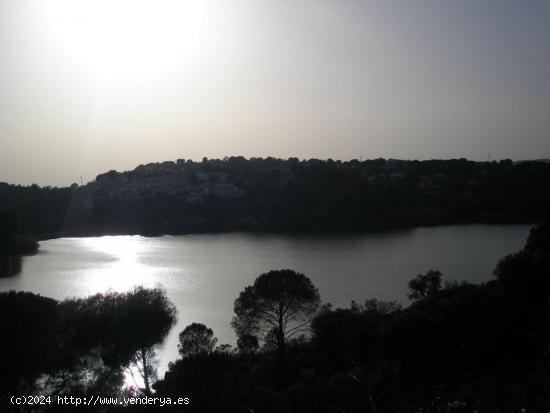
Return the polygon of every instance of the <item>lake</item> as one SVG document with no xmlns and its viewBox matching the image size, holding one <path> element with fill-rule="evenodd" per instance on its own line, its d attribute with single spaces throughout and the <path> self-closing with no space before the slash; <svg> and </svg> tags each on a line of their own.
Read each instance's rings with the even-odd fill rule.
<svg viewBox="0 0 550 413">
<path fill-rule="evenodd" d="M 329 302 L 336 306 L 349 306 L 351 299 L 361 303 L 370 298 L 406 302 L 407 282 L 418 274 L 434 268 L 443 272 L 445 280 L 456 280 L 477 283 L 491 279 L 496 262 L 505 255 L 517 251 L 524 245 L 530 225 L 465 225 L 421 228 L 357 235 L 307 236 L 239 233 L 153 237 L 129 236 L 113 236 L 89 238 L 66 238 L 42 241 L 39 254 L 25 258 L 11 267 L 16 268 L 17 275 L 0 279 L 0 292 L 12 289 L 34 292 L 54 298 L 81 297 L 108 290 L 125 291 L 137 285 L 149 287 L 162 286 L 179 310 L 178 322 L 160 349 L 160 373 L 165 370 L 168 362 L 177 358 L 177 335 L 190 322 L 201 322 L 212 328 L 220 343 L 235 344 L 235 337 L 230 327 L 234 300 L 242 289 L 253 282 L 257 275 L 272 269 L 290 268 L 306 274 L 319 289 L 323 302 Z"/>
</svg>

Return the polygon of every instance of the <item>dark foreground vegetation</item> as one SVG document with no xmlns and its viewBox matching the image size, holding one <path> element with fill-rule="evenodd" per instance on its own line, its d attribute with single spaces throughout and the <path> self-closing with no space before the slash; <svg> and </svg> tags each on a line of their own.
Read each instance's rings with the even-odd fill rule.
<svg viewBox="0 0 550 413">
<path fill-rule="evenodd" d="M 0 210 L 17 213 L 21 235 L 42 238 L 115 234 L 179 234 L 191 232 L 250 231 L 364 231 L 397 227 L 459 223 L 491 222 L 539 222 L 547 220 L 550 209 L 550 162 L 474 162 L 463 159 L 453 160 L 410 161 L 378 159 L 361 161 L 305 160 L 291 159 L 229 157 L 198 162 L 183 160 L 141 165 L 133 170 L 121 173 L 112 171 L 99 175 L 94 181 L 82 186 L 59 188 L 33 186 L 25 187 L 0 183 Z"/>
<path fill-rule="evenodd" d="M 111 293 L 61 302 L 24 292 L 0 293 L 0 324 L 3 330 L 0 345 L 0 376 L 1 412 L 19 410 L 7 402 L 7 396 L 32 394 L 85 396 L 150 395 L 173 398 L 188 397 L 191 404 L 173 410 L 193 412 L 542 412 L 550 411 L 550 225 L 540 225 L 532 229 L 525 248 L 501 260 L 496 267 L 494 280 L 478 285 L 462 283 L 442 283 L 441 274 L 435 270 L 420 274 L 409 283 L 411 303 L 406 309 L 397 304 L 370 299 L 345 309 L 334 309 L 320 302 L 319 292 L 306 276 L 290 270 L 273 271 L 260 275 L 251 286 L 245 287 L 235 301 L 233 325 L 238 337 L 237 346 L 218 345 L 212 329 L 197 322 L 188 326 L 179 335 L 179 359 L 174 361 L 163 378 L 155 382 L 154 353 L 157 346 L 175 323 L 175 309 L 161 290 L 138 289 L 125 294 Z M 171 411 L 170 407 L 131 406 L 126 408 L 47 405 L 19 411 L 80 411 L 111 412 Z M 130 370 L 139 377 L 137 389 L 122 388 L 123 373 Z"/>
</svg>

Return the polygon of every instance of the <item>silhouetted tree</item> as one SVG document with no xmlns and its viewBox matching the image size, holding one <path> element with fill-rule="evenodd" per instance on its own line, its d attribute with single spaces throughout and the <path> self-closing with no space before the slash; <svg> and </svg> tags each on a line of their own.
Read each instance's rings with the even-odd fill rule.
<svg viewBox="0 0 550 413">
<path fill-rule="evenodd" d="M 363 308 L 365 312 L 383 315 L 387 315 L 398 312 L 402 309 L 402 305 L 400 303 L 392 301 L 384 301 L 376 299 L 369 299 L 365 301 Z"/>
<path fill-rule="evenodd" d="M 179 340 L 178 349 L 179 353 L 182 357 L 195 356 L 202 354 L 208 354 L 212 352 L 217 342 L 217 338 L 213 337 L 213 330 L 200 323 L 192 323 L 185 328 L 179 335 Z"/>
<path fill-rule="evenodd" d="M 142 346 L 131 355 L 129 366 L 126 371 L 130 373 L 135 385 L 139 388 L 139 384 L 135 379 L 136 372 L 143 381 L 144 388 L 140 390 L 147 395 L 151 393 L 151 383 L 157 380 L 157 369 L 158 359 L 156 351 L 154 347 L 148 347 Z"/>
<path fill-rule="evenodd" d="M 364 304 L 353 302 L 350 309 L 332 309 L 328 306 L 317 311 L 311 325 L 312 340 L 287 340 L 287 359 L 293 371 L 283 370 L 284 383 L 273 375 L 273 351 L 277 350 L 278 329 L 271 323 L 263 321 L 259 325 L 267 332 L 239 336 L 240 354 L 215 352 L 206 356 L 183 358 L 174 363 L 156 388 L 159 395 L 192 394 L 195 402 L 190 411 L 207 412 L 238 412 L 242 411 L 320 413 L 345 412 L 444 412 L 549 411 L 550 358 L 548 354 L 550 311 L 544 301 L 532 300 L 533 289 L 542 289 L 540 297 L 544 297 L 545 263 L 550 255 L 548 244 L 550 228 L 537 227 L 524 250 L 525 255 L 512 266 L 501 265 L 501 278 L 477 285 L 465 283 L 448 283 L 440 289 L 440 274 L 423 274 L 413 285 L 417 298 L 405 309 L 394 303 L 368 299 Z M 253 289 L 248 299 L 255 304 L 240 307 L 247 317 L 256 314 L 268 300 L 258 298 L 260 292 Z M 258 337 L 272 345 L 246 358 L 246 340 L 257 345 Z M 271 283 L 269 291 L 281 291 L 276 288 Z M 246 297 L 241 297 L 236 304 L 241 305 Z"/>
<path fill-rule="evenodd" d="M 442 273 L 438 271 L 430 270 L 425 274 L 418 274 L 417 277 L 409 282 L 408 285 L 410 292 L 408 295 L 409 298 L 413 300 L 418 300 L 426 297 L 438 291 L 441 287 L 441 281 Z"/>
<path fill-rule="evenodd" d="M 144 393 L 151 394 L 150 386 L 152 377 L 151 372 L 153 368 L 152 362 L 153 350 L 156 345 L 161 343 L 177 320 L 177 312 L 175 307 L 170 301 L 162 289 L 146 289 L 142 287 L 137 287 L 132 291 L 121 295 L 118 311 L 117 332 L 127 341 L 126 346 L 134 350 L 131 354 L 131 361 L 138 366 L 143 375 L 144 387 Z"/>
<path fill-rule="evenodd" d="M 105 294 L 98 294 L 84 299 L 72 300 L 63 303 L 63 309 L 68 321 L 68 329 L 72 334 L 71 338 L 73 347 L 83 350 L 98 349 L 105 364 L 114 368 L 127 368 L 132 366 L 142 377 L 144 384 L 143 392 L 149 395 L 154 367 L 154 347 L 162 341 L 176 321 L 177 317 L 176 308 L 169 300 L 162 289 L 146 289 L 142 287 L 137 287 L 133 290 L 125 293 L 110 292 Z"/>
<path fill-rule="evenodd" d="M 308 277 L 292 270 L 287 270 L 272 271 L 262 274 L 256 278 L 253 285 L 246 287 L 235 301 L 234 308 L 235 315 L 232 322 L 232 326 L 239 337 L 250 335 L 265 342 L 273 334 L 276 338 L 276 343 L 280 364 L 284 363 L 286 356 L 286 343 L 289 338 L 308 329 L 312 317 L 320 307 L 320 299 L 319 292 Z"/>
</svg>

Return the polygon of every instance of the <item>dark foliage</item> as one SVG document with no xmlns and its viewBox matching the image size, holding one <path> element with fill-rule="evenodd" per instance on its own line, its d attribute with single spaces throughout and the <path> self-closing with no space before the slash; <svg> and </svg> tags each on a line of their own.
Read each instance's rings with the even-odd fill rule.
<svg viewBox="0 0 550 413">
<path fill-rule="evenodd" d="M 9 396 L 40 394 L 56 396 L 65 394 L 82 396 L 89 395 L 122 395 L 123 370 L 141 356 L 143 350 L 149 351 L 164 338 L 175 321 L 175 309 L 161 290 L 138 288 L 130 292 L 99 294 L 85 299 L 69 300 L 61 302 L 30 293 L 17 292 L 0 293 L 0 325 L 2 329 L 2 338 L 0 342 L 0 363 L 2 370 L 0 377 L 0 411 L 19 411 L 19 407 L 9 404 Z M 29 411 L 40 411 L 45 410 L 37 408 Z M 50 411 L 57 411 L 53 404 Z"/>
<path fill-rule="evenodd" d="M 96 349 L 106 365 L 116 369 L 120 369 L 132 365 L 139 373 L 144 382 L 144 392 L 149 395 L 151 381 L 154 375 L 154 370 L 151 364 L 154 358 L 153 347 L 161 343 L 176 321 L 176 309 L 166 296 L 163 290 L 138 287 L 127 293 L 119 293 L 111 292 L 104 294 L 98 294 L 88 298 L 75 300 L 68 300 L 62 303 L 62 309 L 67 320 L 67 331 L 70 335 L 69 340 L 73 347 L 83 351 Z"/>
<path fill-rule="evenodd" d="M 144 347 L 149 348 L 160 343 L 167 334 L 176 321 L 176 309 L 170 302 L 163 291 L 158 289 L 147 289 L 139 287 L 128 293 L 109 292 L 104 294 L 99 294 L 83 299 L 67 300 L 61 303 L 61 310 L 64 314 L 67 325 L 66 333 L 70 335 L 69 339 L 73 347 L 83 350 L 94 348 L 100 348 L 103 361 L 110 366 L 118 367 L 127 365 L 136 351 Z"/>
<path fill-rule="evenodd" d="M 318 290 L 305 275 L 294 271 L 286 269 L 286 270 L 271 271 L 258 276 L 252 286 L 246 287 L 235 301 L 234 308 L 235 316 L 232 322 L 232 326 L 240 339 L 242 348 L 246 340 L 251 343 L 247 337 L 252 336 L 268 345 L 273 345 L 278 351 L 280 363 L 284 363 L 286 355 L 286 345 L 289 339 L 306 331 L 313 316 L 320 306 L 320 298 Z"/>
<path fill-rule="evenodd" d="M 412 300 L 418 300 L 429 296 L 437 292 L 441 287 L 441 281 L 442 273 L 438 271 L 431 270 L 424 274 L 418 274 L 417 277 L 409 282 L 408 285 L 410 292 L 407 297 Z"/>
<path fill-rule="evenodd" d="M 525 247 L 517 253 L 507 256 L 500 262 L 495 270 L 496 275 L 503 285 L 510 298 L 514 300 L 517 304 L 538 307 L 543 307 L 548 305 L 550 300 L 550 254 L 547 253 L 550 249 L 550 224 L 534 227 L 531 231 Z"/>
<path fill-rule="evenodd" d="M 38 247 L 38 243 L 33 239 L 21 236 L 19 226 L 19 218 L 17 214 L 14 210 L 8 210 L 2 213 L 2 209 L 0 206 L 0 260 L 3 259 L 7 262 L 7 257 L 22 254 L 31 254 L 37 251 Z"/>
<path fill-rule="evenodd" d="M 0 395 L 19 394 L 20 389 L 33 382 L 41 374 L 49 371 L 60 361 L 57 352 L 58 340 L 57 333 L 60 323 L 57 305 L 55 300 L 26 292 L 11 292 L 0 294 L 0 325 L 2 329 L 2 339 L 0 339 L 0 363 L 2 370 L 0 377 Z"/>
<path fill-rule="evenodd" d="M 216 339 L 211 329 L 195 322 L 184 331 L 183 337 L 195 340 L 200 351 L 185 351 L 182 358 L 170 364 L 168 372 L 153 386 L 156 397 L 190 397 L 191 404 L 173 410 L 195 412 L 283 412 L 330 413 L 427 412 L 431 413 L 482 412 L 544 412 L 550 409 L 550 360 L 548 350 L 550 342 L 550 295 L 548 288 L 550 245 L 550 225 L 539 225 L 532 230 L 523 250 L 501 260 L 495 269 L 496 279 L 482 284 L 450 283 L 440 286 L 441 275 L 436 272 L 418 277 L 413 289 L 419 293 L 408 307 L 372 300 L 343 309 L 333 309 L 328 305 L 322 307 L 311 323 L 311 337 L 285 338 L 287 369 L 280 370 L 277 347 L 264 346 L 258 351 L 257 336 L 242 334 L 237 351 L 232 352 L 224 346 L 212 351 Z M 120 367 L 131 361 L 132 352 L 159 342 L 171 324 L 173 310 L 161 292 L 138 290 L 132 293 L 100 295 L 61 303 L 28 293 L 0 293 L 0 314 L 4 335 L 0 342 L 3 371 L 0 381 L 3 396 L 31 388 L 41 373 L 56 379 L 61 373 L 74 377 L 59 391 L 81 395 L 99 393 L 121 395 Z M 316 290 L 305 276 L 286 269 L 264 274 L 242 292 L 236 302 L 237 316 L 248 317 L 256 323 L 267 323 L 258 319 L 268 304 L 292 297 L 319 299 Z M 78 380 L 78 375 L 92 370 L 81 359 L 95 353 L 101 355 L 108 367 L 97 372 L 91 382 Z M 117 408 L 89 409 L 104 412 L 132 412 L 167 411 L 172 409 L 137 406 L 121 410 Z M 24 330 L 25 322 L 38 328 Z M 264 338 L 269 340 L 272 330 L 267 329 Z"/>
<path fill-rule="evenodd" d="M 179 353 L 182 357 L 193 356 L 197 356 L 201 354 L 207 354 L 211 353 L 216 345 L 217 340 L 213 335 L 213 330 L 200 323 L 193 323 L 186 327 L 179 335 L 179 343 L 178 347 Z"/>
<path fill-rule="evenodd" d="M 259 231 L 363 231 L 410 226 L 481 222 L 536 222 L 547 220 L 550 209 L 550 164 L 539 162 L 474 162 L 463 159 L 451 160 L 409 161 L 379 159 L 362 161 L 305 160 L 291 159 L 229 157 L 195 162 L 188 160 L 141 165 L 131 171 L 118 173 L 114 171 L 99 175 L 95 181 L 80 187 L 57 188 L 32 186 L 24 187 L 0 183 L 0 211 L 18 211 L 21 235 L 42 238 L 66 235 L 133 234 L 150 235 L 239 230 Z"/>
<path fill-rule="evenodd" d="M 547 294 L 535 290 L 543 289 L 550 274 L 546 267 L 550 253 L 550 227 L 541 225 L 533 229 L 526 246 L 522 251 L 502 260 L 497 267 L 498 279 L 480 285 L 449 283 L 440 289 L 440 274 L 433 272 L 433 277 L 421 276 L 423 288 L 414 289 L 421 292 L 410 306 L 404 309 L 395 304 L 369 300 L 363 305 L 353 303 L 350 309 L 332 309 L 327 307 L 312 321 L 312 340 L 291 342 L 288 348 L 289 369 L 284 384 L 277 380 L 276 353 L 268 350 L 254 353 L 242 351 L 238 354 L 189 357 L 172 364 L 164 379 L 157 383 L 157 395 L 172 395 L 185 392 L 193 395 L 196 411 L 207 412 L 437 412 L 496 412 L 547 411 L 550 407 L 548 346 L 550 342 L 550 317 Z"/>
</svg>

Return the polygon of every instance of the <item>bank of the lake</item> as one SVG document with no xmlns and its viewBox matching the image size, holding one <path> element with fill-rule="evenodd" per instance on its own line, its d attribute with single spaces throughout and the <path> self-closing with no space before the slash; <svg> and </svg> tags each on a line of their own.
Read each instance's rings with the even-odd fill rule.
<svg viewBox="0 0 550 413">
<path fill-rule="evenodd" d="M 213 328 L 221 343 L 234 343 L 234 335 L 230 328 L 234 300 L 242 289 L 251 283 L 258 274 L 272 269 L 291 268 L 306 274 L 319 289 L 323 301 L 339 306 L 348 306 L 351 300 L 362 302 L 369 298 L 406 302 L 406 283 L 416 275 L 433 268 L 442 271 L 446 280 L 462 280 L 475 283 L 490 280 L 495 263 L 505 255 L 519 250 L 525 242 L 530 225 L 466 225 L 416 228 L 358 235 L 292 235 L 245 233 L 230 233 L 155 237 L 117 236 L 90 238 L 64 238 L 42 241 L 38 254 L 23 258 L 19 273 L 11 277 L 0 279 L 0 290 L 30 291 L 54 298 L 81 297 L 110 289 L 124 292 L 136 285 L 162 286 L 179 310 L 179 322 L 172 330 L 161 351 L 161 369 L 177 357 L 177 333 L 193 321 L 202 322 Z"/>
</svg>

